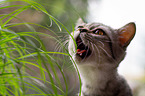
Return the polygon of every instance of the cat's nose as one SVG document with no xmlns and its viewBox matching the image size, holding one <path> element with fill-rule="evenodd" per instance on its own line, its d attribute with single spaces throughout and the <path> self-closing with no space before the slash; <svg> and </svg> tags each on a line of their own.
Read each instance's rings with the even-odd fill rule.
<svg viewBox="0 0 145 96">
<path fill-rule="evenodd" d="M 80 31 L 80 33 L 87 32 L 88 32 L 88 30 L 84 28 L 79 29 Z"/>
</svg>

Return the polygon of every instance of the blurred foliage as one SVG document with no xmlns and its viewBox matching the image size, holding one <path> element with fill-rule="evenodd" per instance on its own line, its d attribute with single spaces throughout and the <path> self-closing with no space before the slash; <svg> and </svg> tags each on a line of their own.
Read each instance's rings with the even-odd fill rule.
<svg viewBox="0 0 145 96">
<path fill-rule="evenodd" d="M 40 0 L 37 0 L 48 12 L 50 14 L 54 17 L 56 18 L 69 29 L 73 28 L 72 27 L 72 25 L 74 25 L 76 21 L 79 17 L 85 17 L 85 16 L 87 13 L 87 4 L 88 6 L 87 0 L 42 0 L 44 1 Z M 48 19 L 48 18 L 49 17 L 45 16 L 42 22 L 42 24 L 49 24 Z M 71 29 L 70 31 L 72 31 Z"/>
<path fill-rule="evenodd" d="M 87 13 L 87 7 L 88 3 L 87 0 L 33 0 L 43 6 L 49 14 L 58 20 L 70 31 L 72 31 L 73 26 L 75 26 L 75 24 L 78 18 L 83 17 L 81 18 L 85 18 L 85 17 Z M 55 23 L 51 24 L 51 23 L 52 23 L 50 18 L 46 15 L 44 15 L 41 11 L 30 9 L 32 10 L 28 10 L 20 14 L 18 17 L 26 22 L 31 22 L 40 24 L 45 26 L 49 26 L 51 25 L 51 27 L 49 27 L 55 31 L 60 31 L 60 30 L 56 28 Z M 18 1 L 16 2 L 10 2 L 9 5 L 23 5 L 26 3 L 22 2 L 18 2 Z M 12 10 L 16 8 L 10 8 L 12 9 L 7 9 L 6 12 L 12 11 Z M 3 11 L 5 14 L 4 10 Z"/>
<path fill-rule="evenodd" d="M 74 73 L 73 67 L 70 62 L 68 53 L 67 48 L 59 36 L 62 36 L 65 40 L 69 38 L 67 34 L 73 30 L 75 23 L 79 17 L 85 17 L 87 13 L 87 0 L 78 0 L 80 1 L 74 0 L 4 0 L 4 2 L 0 2 L 0 44 L 0 82 L 1 80 L 0 89 L 0 95 L 7 96 L 11 95 L 20 96 L 30 95 L 59 96 L 57 95 L 64 96 L 74 96 L 74 94 L 78 93 L 78 87 L 80 87 L 78 79 Z M 67 37 L 64 37 L 65 34 Z M 57 45 L 54 43 L 57 42 Z"/>
<path fill-rule="evenodd" d="M 53 33 L 48 31 L 43 28 L 39 26 L 32 25 L 33 29 L 38 31 L 41 32 L 49 34 L 54 36 L 54 34 L 56 34 L 66 40 L 69 38 L 64 36 L 68 35 L 67 31 L 72 32 L 75 26 L 76 21 L 81 17 L 81 18 L 85 18 L 87 14 L 87 9 L 88 1 L 86 0 L 33 0 L 36 2 L 45 8 L 45 9 L 48 13 L 52 17 L 58 20 L 56 21 L 62 23 L 59 25 L 63 24 L 64 25 L 59 27 L 61 27 L 61 31 L 60 29 L 56 23 L 50 17 L 40 10 L 36 10 L 32 8 L 33 9 L 26 10 L 17 15 L 16 17 L 9 21 L 9 23 L 25 23 L 23 22 L 39 24 L 48 28 L 51 30 L 53 30 Z M 12 6 L 16 6 L 0 10 L 0 13 L 3 14 L 8 14 L 19 8 L 21 6 L 17 6 L 15 5 L 20 5 L 24 6 L 29 4 L 25 2 L 21 2 L 21 0 L 6 0 L 9 1 L 17 1 L 15 2 L 9 2 L 8 5 Z M 15 30 L 15 32 L 31 31 L 33 30 L 31 30 L 22 24 L 23 25 L 19 25 L 19 27 L 11 27 L 12 30 Z M 45 39 L 43 41 L 49 44 L 46 45 L 49 51 L 50 50 L 54 49 L 54 46 L 47 46 L 48 45 L 53 44 L 54 44 L 54 41 L 52 40 L 50 40 L 50 44 L 46 41 L 44 36 L 41 38 Z M 8 19 L 6 18 L 2 20 L 4 22 Z M 26 1 L 34 1 L 32 0 L 23 0 Z M 0 6 L 6 6 L 7 4 L 3 5 Z M 65 25 L 65 29 L 64 27 Z"/>
</svg>

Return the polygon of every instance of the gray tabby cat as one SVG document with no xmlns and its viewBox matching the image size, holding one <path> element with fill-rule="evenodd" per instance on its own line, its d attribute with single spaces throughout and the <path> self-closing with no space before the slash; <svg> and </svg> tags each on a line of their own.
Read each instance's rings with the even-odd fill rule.
<svg viewBox="0 0 145 96">
<path fill-rule="evenodd" d="M 81 96 L 132 96 L 132 93 L 130 88 L 125 79 L 119 75 L 117 71 L 117 67 L 118 67 L 120 62 L 124 59 L 126 52 L 125 52 L 127 47 L 134 36 L 136 31 L 136 27 L 134 23 L 132 22 L 119 29 L 113 29 L 108 26 L 98 23 L 89 23 L 91 24 L 84 23 L 81 19 L 78 21 L 82 23 L 78 24 L 77 23 L 76 30 L 72 33 L 73 39 L 70 37 L 68 49 L 70 54 L 77 65 L 81 77 L 82 83 L 82 87 Z M 76 43 L 74 41 L 75 39 Z"/>
</svg>

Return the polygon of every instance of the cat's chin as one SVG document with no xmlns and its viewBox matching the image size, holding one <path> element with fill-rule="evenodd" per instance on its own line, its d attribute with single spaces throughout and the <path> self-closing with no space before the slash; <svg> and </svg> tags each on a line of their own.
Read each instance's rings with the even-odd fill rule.
<svg viewBox="0 0 145 96">
<path fill-rule="evenodd" d="M 80 64 L 88 61 L 87 60 L 89 60 L 89 57 L 84 57 L 83 59 L 82 57 L 76 54 L 75 54 L 74 59 L 77 62 L 77 64 Z M 80 63 L 80 62 L 82 62 Z"/>
</svg>

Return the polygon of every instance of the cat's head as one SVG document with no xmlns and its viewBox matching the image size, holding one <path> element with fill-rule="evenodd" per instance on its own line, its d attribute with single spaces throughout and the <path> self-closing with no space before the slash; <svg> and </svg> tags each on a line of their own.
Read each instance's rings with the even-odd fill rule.
<svg viewBox="0 0 145 96">
<path fill-rule="evenodd" d="M 129 23 L 121 28 L 119 29 L 114 29 L 110 27 L 100 23 L 84 23 L 81 19 L 78 21 L 82 23 L 77 23 L 77 25 L 75 30 L 76 31 L 72 32 L 73 39 L 72 37 L 70 37 L 68 49 L 69 49 L 69 52 L 72 57 L 77 64 L 78 65 L 84 65 L 97 66 L 101 68 L 107 67 L 111 66 L 110 69 L 115 67 L 115 69 L 118 65 L 123 59 L 125 57 L 126 49 L 130 42 L 133 38 L 135 34 L 136 28 L 135 24 L 133 22 Z M 110 65 L 111 64 L 113 65 Z"/>
</svg>

